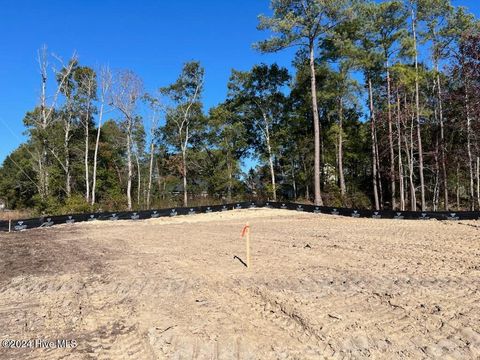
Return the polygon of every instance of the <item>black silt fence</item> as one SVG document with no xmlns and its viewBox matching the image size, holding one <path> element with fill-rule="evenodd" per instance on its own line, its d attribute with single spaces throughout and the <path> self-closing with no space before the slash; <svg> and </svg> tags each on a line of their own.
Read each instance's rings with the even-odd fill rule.
<svg viewBox="0 0 480 360">
<path fill-rule="evenodd" d="M 432 219 L 443 220 L 480 220 L 480 212 L 428 212 L 398 211 L 386 210 L 378 211 L 357 209 L 329 207 L 287 202 L 266 202 L 247 201 L 241 202 L 218 205 L 190 207 L 180 207 L 139 211 L 123 212 L 111 212 L 74 214 L 55 216 L 44 216 L 39 218 L 35 218 L 16 220 L 12 220 L 11 225 L 11 231 L 19 231 L 32 228 L 47 227 L 60 224 L 71 224 L 79 222 L 99 220 L 106 221 L 129 220 L 139 220 L 163 217 L 170 217 L 182 215 L 191 215 L 203 213 L 218 212 L 227 211 L 236 209 L 263 208 L 284 209 L 301 212 L 317 213 L 358 218 L 390 219 L 405 220 L 428 220 Z M 9 231 L 9 221 L 0 221 L 0 232 Z"/>
</svg>

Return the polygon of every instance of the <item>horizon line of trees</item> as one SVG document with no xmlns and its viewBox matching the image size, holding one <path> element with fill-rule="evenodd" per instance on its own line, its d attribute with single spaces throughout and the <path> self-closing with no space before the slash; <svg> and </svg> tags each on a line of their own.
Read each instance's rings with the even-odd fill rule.
<svg viewBox="0 0 480 360">
<path fill-rule="evenodd" d="M 251 199 L 290 200 L 312 202 L 317 205 L 400 210 L 480 210 L 480 28 L 478 20 L 463 7 L 453 7 L 450 0 L 393 0 L 380 2 L 364 0 L 271 0 L 271 16 L 259 16 L 259 30 L 268 30 L 272 36 L 253 45 L 261 52 L 277 52 L 290 47 L 298 49 L 292 62 L 293 73 L 277 64 L 257 64 L 247 71 L 231 70 L 226 100 L 205 112 L 202 101 L 205 71 L 198 61 L 185 62 L 176 81 L 153 92 L 146 92 L 142 81 L 132 70 L 93 69 L 80 63 L 75 53 L 65 64 L 42 47 L 39 52 L 40 90 L 38 105 L 23 117 L 29 139 L 8 156 L 0 169 L 0 197 L 5 199 L 8 207 L 54 213 L 77 211 L 134 209 Z M 243 174 L 241 164 L 252 155 L 259 161 L 256 167 Z"/>
</svg>

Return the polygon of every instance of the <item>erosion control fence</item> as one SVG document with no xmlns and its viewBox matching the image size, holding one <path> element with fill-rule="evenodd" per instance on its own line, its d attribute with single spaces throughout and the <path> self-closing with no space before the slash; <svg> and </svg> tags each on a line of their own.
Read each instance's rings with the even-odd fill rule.
<svg viewBox="0 0 480 360">
<path fill-rule="evenodd" d="M 242 202 L 220 205 L 170 208 L 144 211 L 88 213 L 84 214 L 74 214 L 55 216 L 44 216 L 36 218 L 12 220 L 9 227 L 9 221 L 0 221 L 0 231 L 17 231 L 34 228 L 44 227 L 48 227 L 59 224 L 69 224 L 86 221 L 103 220 L 113 221 L 120 220 L 138 220 L 162 217 L 170 217 L 180 215 L 192 215 L 201 213 L 218 212 L 238 209 L 255 208 L 267 208 L 284 209 L 302 212 L 317 213 L 358 218 L 421 220 L 437 219 L 438 220 L 480 220 L 480 212 L 428 212 L 398 211 L 384 210 L 380 211 L 364 210 L 319 206 L 285 202 L 251 202 Z"/>
</svg>

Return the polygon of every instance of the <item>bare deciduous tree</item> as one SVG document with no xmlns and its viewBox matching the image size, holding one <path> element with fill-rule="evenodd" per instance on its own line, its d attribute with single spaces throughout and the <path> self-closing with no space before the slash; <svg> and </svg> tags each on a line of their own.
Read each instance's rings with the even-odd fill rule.
<svg viewBox="0 0 480 360">
<path fill-rule="evenodd" d="M 83 104 L 81 114 L 81 123 L 84 129 L 85 143 L 84 157 L 85 177 L 85 199 L 88 204 L 90 200 L 89 153 L 90 141 L 90 126 L 94 110 L 93 101 L 96 96 L 97 85 L 95 72 L 89 68 L 80 68 L 78 71 L 78 81 L 81 90 L 79 92 L 81 96 Z"/>
<path fill-rule="evenodd" d="M 61 64 L 61 70 L 52 67 L 52 71 L 57 78 L 57 86 L 52 96 L 49 96 L 47 91 L 49 68 L 50 67 L 47 47 L 45 44 L 38 52 L 38 61 L 41 78 L 40 102 L 38 111 L 29 114 L 26 118 L 26 123 L 33 128 L 39 143 L 39 147 L 35 161 L 37 165 L 36 170 L 38 177 L 38 188 L 42 199 L 45 199 L 49 194 L 48 145 L 48 129 L 55 120 L 55 110 L 61 90 L 71 73 L 76 61 L 76 54 L 74 53 L 66 66 L 64 66 L 62 61 L 59 57 L 53 56 Z"/>
<path fill-rule="evenodd" d="M 151 197 L 152 181 L 154 165 L 155 142 L 159 121 L 159 117 L 161 109 L 161 105 L 160 101 L 158 97 L 154 97 L 147 94 L 144 97 L 146 102 L 147 102 L 151 111 L 150 118 L 150 135 L 149 158 L 149 176 L 147 190 L 146 199 L 146 203 L 147 209 L 150 209 Z"/>
<path fill-rule="evenodd" d="M 97 170 L 97 162 L 99 146 L 101 131 L 102 123 L 104 114 L 108 112 L 105 106 L 109 97 L 112 84 L 112 73 L 108 67 L 103 67 L 100 71 L 100 105 L 97 130 L 95 147 L 93 163 L 93 174 L 92 176 L 93 180 L 92 187 L 91 204 L 94 205 L 96 201 L 96 192 Z"/>
<path fill-rule="evenodd" d="M 138 119 L 136 112 L 137 105 L 142 93 L 143 84 L 141 80 L 134 72 L 127 70 L 122 70 L 115 74 L 111 95 L 111 104 L 122 114 L 123 120 L 121 123 L 125 129 L 126 137 L 127 163 L 127 169 L 128 173 L 127 182 L 127 199 L 128 209 L 132 210 L 132 203 L 131 192 L 133 171 L 132 162 L 132 135 L 135 123 Z"/>
<path fill-rule="evenodd" d="M 198 113 L 200 109 L 199 99 L 203 86 L 203 81 L 204 71 L 199 62 L 189 62 L 184 65 L 180 76 L 175 83 L 165 88 L 160 89 L 162 93 L 167 96 L 174 102 L 174 107 L 167 109 L 167 122 L 166 126 L 168 134 L 166 135 L 176 138 L 175 142 L 181 151 L 182 161 L 182 171 L 184 200 L 183 202 L 186 207 L 188 203 L 187 178 L 187 153 L 194 126 L 193 118 L 194 110 Z"/>
</svg>

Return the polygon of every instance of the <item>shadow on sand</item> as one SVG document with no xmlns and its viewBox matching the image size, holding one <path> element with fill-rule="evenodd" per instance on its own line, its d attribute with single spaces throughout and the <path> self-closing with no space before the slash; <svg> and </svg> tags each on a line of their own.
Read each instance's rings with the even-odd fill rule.
<svg viewBox="0 0 480 360">
<path fill-rule="evenodd" d="M 235 255 L 233 258 L 236 259 L 242 264 L 246 267 L 247 267 L 247 265 L 242 259 Z"/>
</svg>

